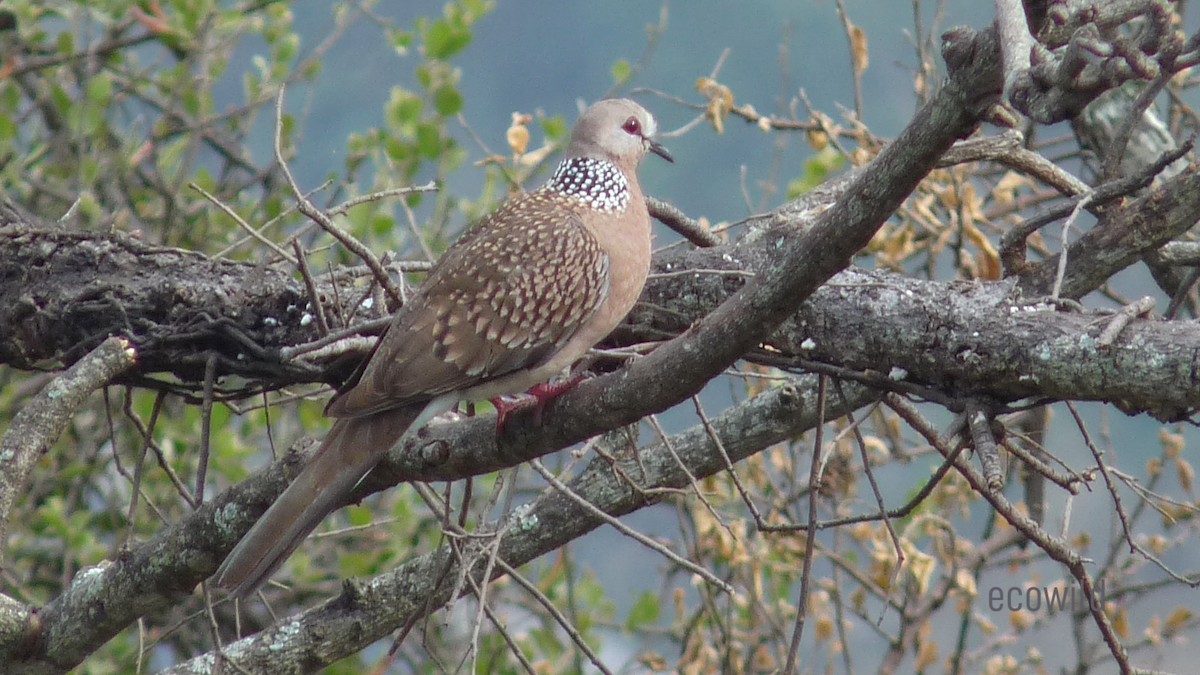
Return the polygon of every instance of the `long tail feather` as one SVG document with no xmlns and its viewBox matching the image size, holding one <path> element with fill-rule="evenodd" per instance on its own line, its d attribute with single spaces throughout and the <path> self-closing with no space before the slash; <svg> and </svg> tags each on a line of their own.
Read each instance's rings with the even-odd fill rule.
<svg viewBox="0 0 1200 675">
<path fill-rule="evenodd" d="M 239 542 L 214 576 L 217 586 L 231 591 L 233 595 L 244 598 L 250 595 L 266 581 L 329 513 L 343 505 L 347 496 L 388 450 L 400 439 L 422 412 L 422 408 L 417 406 L 389 411 L 359 418 L 344 418 L 336 421 L 320 447 L 295 479 Z"/>
</svg>

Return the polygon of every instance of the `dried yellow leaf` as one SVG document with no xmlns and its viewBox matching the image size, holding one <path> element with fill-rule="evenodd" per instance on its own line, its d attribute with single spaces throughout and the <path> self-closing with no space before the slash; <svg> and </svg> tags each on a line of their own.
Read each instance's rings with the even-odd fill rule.
<svg viewBox="0 0 1200 675">
<path fill-rule="evenodd" d="M 915 665 L 916 672 L 923 672 L 930 668 L 936 660 L 938 655 L 937 643 L 933 641 L 923 641 L 919 647 Z"/>
<path fill-rule="evenodd" d="M 920 550 L 911 541 L 901 540 L 901 547 L 906 558 L 905 565 L 911 578 L 916 582 L 919 591 L 922 595 L 927 592 L 934 572 L 937 566 L 936 559 Z"/>
<path fill-rule="evenodd" d="M 828 136 L 823 130 L 817 129 L 806 130 L 806 137 L 812 149 L 817 152 L 824 150 L 829 144 L 829 140 Z"/>
<path fill-rule="evenodd" d="M 956 587 L 972 597 L 976 596 L 978 592 L 976 581 L 972 573 L 966 569 L 959 569 L 955 576 L 955 581 Z"/>
<path fill-rule="evenodd" d="M 1176 460 L 1176 468 L 1178 475 L 1178 479 L 1181 486 L 1185 492 L 1191 493 L 1193 484 L 1194 474 L 1194 469 L 1191 464 L 1181 458 Z"/>
<path fill-rule="evenodd" d="M 513 154 L 514 158 L 514 163 L 527 151 L 530 135 L 527 125 L 533 119 L 530 115 L 514 112 L 512 115 L 512 122 L 506 133 L 506 139 Z"/>
<path fill-rule="evenodd" d="M 1162 627 L 1162 619 L 1156 616 L 1151 618 L 1149 625 L 1143 630 L 1143 637 L 1149 644 L 1157 646 L 1162 644 L 1163 640 Z"/>
<path fill-rule="evenodd" d="M 991 191 L 991 197 L 998 205 L 1008 206 L 1014 203 L 1017 199 L 1019 191 L 1023 188 L 1032 188 L 1033 184 L 1029 178 L 1015 171 L 1008 171 L 996 184 Z"/>
<path fill-rule="evenodd" d="M 1130 635 L 1130 630 L 1128 613 L 1123 609 L 1114 612 L 1112 608 L 1106 606 L 1105 613 L 1110 617 L 1114 630 L 1117 635 L 1123 639 L 1127 639 Z"/>
<path fill-rule="evenodd" d="M 718 134 L 724 133 L 724 120 L 734 105 L 734 97 L 731 90 L 714 79 L 707 77 L 700 77 L 695 84 L 695 90 L 709 100 L 706 110 L 706 116 L 713 125 Z"/>
<path fill-rule="evenodd" d="M 853 66 L 856 74 L 860 75 L 868 68 L 869 62 L 868 38 L 864 30 L 857 26 L 851 25 L 849 32 L 851 45 Z"/>
<path fill-rule="evenodd" d="M 1149 478 L 1156 478 L 1162 473 L 1162 460 L 1158 458 L 1152 458 L 1147 461 L 1147 474 Z"/>
<path fill-rule="evenodd" d="M 664 672 L 669 670 L 669 665 L 663 657 L 655 652 L 646 652 L 637 656 L 637 660 L 644 666 L 653 672 Z"/>
<path fill-rule="evenodd" d="M 820 642 L 825 642 L 831 640 L 834 636 L 834 623 L 828 616 L 817 619 L 816 626 L 816 639 Z"/>
<path fill-rule="evenodd" d="M 1190 610 L 1182 607 L 1177 607 L 1168 617 L 1165 623 L 1163 630 L 1164 635 L 1170 636 L 1187 627 L 1194 615 Z"/>
<path fill-rule="evenodd" d="M 1161 556 L 1166 552 L 1169 542 L 1166 538 L 1161 535 L 1157 534 L 1150 537 L 1147 541 L 1147 547 L 1157 556 Z"/>
<path fill-rule="evenodd" d="M 1027 610 L 1022 609 L 1011 612 L 1009 619 L 1013 628 L 1018 631 L 1023 631 L 1028 629 L 1034 624 L 1035 618 L 1033 614 Z"/>
<path fill-rule="evenodd" d="M 778 670 L 779 666 L 774 657 L 770 648 L 766 645 L 760 645 L 755 651 L 753 658 L 753 667 L 756 672 L 774 672 Z"/>
<path fill-rule="evenodd" d="M 1159 434 L 1161 443 L 1167 457 L 1175 458 L 1180 456 L 1185 447 L 1185 440 L 1183 435 L 1171 433 L 1165 429 L 1160 429 Z"/>
<path fill-rule="evenodd" d="M 964 224 L 963 231 L 969 241 L 980 249 L 979 272 L 980 277 L 989 280 L 999 280 L 1001 273 L 1001 265 L 998 252 L 986 236 L 971 224 Z"/>
</svg>

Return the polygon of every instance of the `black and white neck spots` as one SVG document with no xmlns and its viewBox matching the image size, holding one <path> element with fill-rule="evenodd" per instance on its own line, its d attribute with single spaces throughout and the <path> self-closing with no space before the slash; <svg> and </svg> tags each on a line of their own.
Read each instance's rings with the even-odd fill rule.
<svg viewBox="0 0 1200 675">
<path fill-rule="evenodd" d="M 630 193 L 627 179 L 616 165 L 607 160 L 587 157 L 572 157 L 561 162 L 545 187 L 559 193 L 582 199 L 590 208 L 605 212 L 620 212 L 625 210 L 630 201 Z"/>
</svg>

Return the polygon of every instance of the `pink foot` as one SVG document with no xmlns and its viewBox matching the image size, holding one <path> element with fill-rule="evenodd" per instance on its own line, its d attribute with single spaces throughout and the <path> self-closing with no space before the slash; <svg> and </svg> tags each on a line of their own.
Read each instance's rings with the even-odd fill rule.
<svg viewBox="0 0 1200 675">
<path fill-rule="evenodd" d="M 540 425 L 542 421 L 542 414 L 547 404 L 575 387 L 586 377 L 582 373 L 558 382 L 543 383 L 536 385 L 526 392 L 512 397 L 498 397 L 490 400 L 497 412 L 497 434 L 502 434 L 509 418 L 512 413 L 533 408 L 534 412 L 534 423 Z"/>
</svg>

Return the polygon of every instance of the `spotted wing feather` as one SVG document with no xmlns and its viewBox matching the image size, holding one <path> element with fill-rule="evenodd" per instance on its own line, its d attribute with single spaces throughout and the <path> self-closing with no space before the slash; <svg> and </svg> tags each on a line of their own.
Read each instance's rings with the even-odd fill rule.
<svg viewBox="0 0 1200 675">
<path fill-rule="evenodd" d="M 520 369 L 536 367 L 565 344 L 596 310 L 608 295 L 608 258 L 582 223 L 578 201 L 543 189 L 508 201 L 448 250 L 424 284 L 397 315 L 369 361 L 358 383 L 329 404 L 328 414 L 340 417 L 357 416 L 423 401 L 444 393 L 463 389 Z"/>
</svg>

